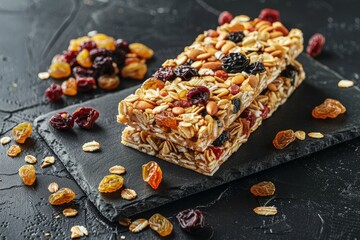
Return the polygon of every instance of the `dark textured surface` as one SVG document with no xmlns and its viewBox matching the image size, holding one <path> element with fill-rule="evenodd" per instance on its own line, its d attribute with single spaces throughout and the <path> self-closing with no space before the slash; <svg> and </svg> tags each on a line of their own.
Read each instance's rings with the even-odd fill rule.
<svg viewBox="0 0 360 240">
<path fill-rule="evenodd" d="M 198 192 L 204 191 L 214 187 L 295 159 L 315 152 L 360 135 L 360 119 L 353 116 L 360 115 L 358 104 L 360 100 L 360 92 L 357 88 L 343 89 L 339 90 L 337 83 L 341 78 L 318 63 L 305 55 L 299 58 L 307 74 L 308 78 L 285 104 L 253 134 L 248 142 L 229 158 L 212 177 L 207 177 L 192 171 L 171 164 L 139 152 L 120 144 L 121 133 L 125 126 L 116 122 L 117 108 L 118 102 L 134 92 L 134 88 L 59 110 L 71 113 L 80 106 L 92 107 L 98 110 L 101 114 L 94 129 L 89 132 L 76 127 L 71 131 L 58 131 L 49 124 L 49 119 L 57 112 L 51 112 L 36 119 L 35 124 L 39 133 L 64 164 L 67 169 L 103 215 L 112 221 L 131 216 Z M 115 165 L 123 165 L 127 170 L 128 174 L 124 176 L 125 180 L 125 186 L 134 189 L 140 196 L 131 202 L 122 200 L 119 194 L 100 194 L 97 189 L 99 183 L 104 176 L 109 174 L 108 169 Z M 317 131 L 324 134 L 325 138 L 320 140 L 308 138 L 304 141 L 297 141 L 282 151 L 276 150 L 271 143 L 277 132 L 285 129 L 300 129 L 306 132 Z M 347 109 L 346 113 L 333 120 L 316 120 L 311 115 L 311 110 L 328 97 L 336 99 L 343 103 Z M 156 192 L 141 179 L 141 166 L 151 160 L 156 160 L 163 170 L 163 181 L 159 188 Z M 81 152 L 81 145 L 92 140 L 98 141 L 102 147 L 101 151 L 94 153 Z"/>
<path fill-rule="evenodd" d="M 279 8 L 283 20 L 288 27 L 301 27 L 307 40 L 315 32 L 322 32 L 326 38 L 325 50 L 317 60 L 349 79 L 359 81 L 360 50 L 358 42 L 360 35 L 359 0 L 258 1 L 249 0 L 243 1 L 185 1 L 123 1 L 65 0 L 61 1 L 29 0 L 3 0 L 0 4 L 0 75 L 0 135 L 8 134 L 13 125 L 25 120 L 31 121 L 40 115 L 67 105 L 100 96 L 102 92 L 83 94 L 73 98 L 65 98 L 60 104 L 48 104 L 43 97 L 43 92 L 53 81 L 39 81 L 36 76 L 37 72 L 45 70 L 54 54 L 62 51 L 67 45 L 69 39 L 95 29 L 123 38 L 142 41 L 152 47 L 156 53 L 156 58 L 150 62 L 150 70 L 156 69 L 166 57 L 171 57 L 192 41 L 199 32 L 216 25 L 218 13 L 223 10 L 230 10 L 237 14 L 242 12 L 255 17 L 263 7 Z M 160 212 L 171 218 L 174 225 L 174 239 L 188 239 L 189 235 L 185 234 L 179 229 L 174 217 L 178 211 L 188 207 L 199 207 L 204 211 L 208 223 L 213 230 L 213 239 L 358 239 L 360 235 L 360 216 L 359 159 L 360 139 L 358 138 L 312 155 L 230 183 L 134 217 L 148 217 L 155 212 Z M 0 222 L 0 239 L 46 239 L 44 232 L 50 232 L 53 239 L 69 239 L 71 225 L 86 225 L 91 239 L 118 239 L 123 235 L 128 239 L 156 239 L 157 235 L 150 230 L 134 235 L 101 217 L 58 160 L 53 167 L 42 169 L 37 163 L 38 183 L 34 188 L 24 187 L 17 175 L 18 168 L 25 163 L 21 160 L 28 152 L 40 158 L 53 153 L 35 132 L 32 139 L 23 146 L 24 151 L 19 158 L 11 159 L 5 155 L 7 147 L 0 146 Z M 252 184 L 264 180 L 273 180 L 277 187 L 277 194 L 272 203 L 280 209 L 276 217 L 260 217 L 253 214 L 252 210 L 260 201 L 249 194 L 248 189 Z M 52 207 L 47 203 L 48 193 L 46 186 L 53 181 L 72 188 L 78 195 L 73 206 L 79 210 L 79 216 L 71 219 L 55 218 L 66 207 Z M 139 82 L 123 80 L 122 89 Z"/>
</svg>

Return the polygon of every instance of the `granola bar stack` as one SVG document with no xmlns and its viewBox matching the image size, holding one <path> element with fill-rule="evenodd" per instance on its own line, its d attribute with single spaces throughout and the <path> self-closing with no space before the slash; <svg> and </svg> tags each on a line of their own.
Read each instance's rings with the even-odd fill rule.
<svg viewBox="0 0 360 240">
<path fill-rule="evenodd" d="M 186 47 L 183 52 L 174 59 L 166 60 L 161 68 L 135 92 L 119 103 L 119 114 L 117 118 L 118 122 L 129 125 L 122 134 L 122 143 L 146 153 L 207 175 L 212 175 L 226 159 L 246 141 L 251 133 L 260 125 L 263 119 L 270 116 L 289 96 L 305 77 L 301 64 L 294 60 L 303 51 L 303 43 L 302 32 L 298 29 L 293 29 L 289 31 L 279 22 L 272 23 L 258 19 L 250 20 L 248 16 L 241 15 L 233 19 L 231 23 L 220 26 L 215 30 L 209 30 L 198 36 L 194 43 Z M 259 95 L 267 88 L 264 94 Z"/>
</svg>

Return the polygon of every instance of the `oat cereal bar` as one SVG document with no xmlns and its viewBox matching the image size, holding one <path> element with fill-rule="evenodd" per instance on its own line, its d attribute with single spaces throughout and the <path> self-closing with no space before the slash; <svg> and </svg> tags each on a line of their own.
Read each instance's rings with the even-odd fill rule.
<svg viewBox="0 0 360 240">
<path fill-rule="evenodd" d="M 129 125 L 136 129 L 145 131 L 152 135 L 193 150 L 204 152 L 211 143 L 221 135 L 224 130 L 230 126 L 253 101 L 280 73 L 291 62 L 303 51 L 303 41 L 302 32 L 298 29 L 293 29 L 289 31 L 279 22 L 272 23 L 258 19 L 250 20 L 248 16 L 241 15 L 233 19 L 231 23 L 220 26 L 215 30 L 209 30 L 198 36 L 193 44 L 184 48 L 183 52 L 174 59 L 166 60 L 160 69 L 137 90 L 119 103 L 119 113 L 117 117 L 118 122 Z"/>
<path fill-rule="evenodd" d="M 246 110 L 222 133 L 220 137 L 213 142 L 204 152 L 200 152 L 188 149 L 181 145 L 176 144 L 151 135 L 144 131 L 140 131 L 130 127 L 125 128 L 122 134 L 122 142 L 123 144 L 148 154 L 178 165 L 209 176 L 213 175 L 218 169 L 222 163 L 226 161 L 241 145 L 247 141 L 251 132 L 255 131 L 261 124 L 263 119 L 269 118 L 275 112 L 278 107 L 284 103 L 287 99 L 299 85 L 305 77 L 301 64 L 295 61 L 292 65 L 287 66 L 286 70 L 283 71 L 278 78 L 268 85 L 267 90 L 256 98 Z"/>
</svg>

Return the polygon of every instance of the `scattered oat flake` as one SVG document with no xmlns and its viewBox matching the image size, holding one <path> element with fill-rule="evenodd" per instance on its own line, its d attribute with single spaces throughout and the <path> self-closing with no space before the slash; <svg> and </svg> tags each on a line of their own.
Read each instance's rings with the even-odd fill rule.
<svg viewBox="0 0 360 240">
<path fill-rule="evenodd" d="M 67 208 L 63 210 L 63 215 L 67 217 L 72 217 L 77 215 L 78 213 L 79 212 L 75 209 L 71 208 Z"/>
<path fill-rule="evenodd" d="M 5 136 L 1 138 L 0 141 L 2 145 L 8 144 L 11 140 L 11 138 L 7 136 Z"/>
<path fill-rule="evenodd" d="M 126 238 L 123 234 L 120 238 L 121 239 L 125 239 Z"/>
<path fill-rule="evenodd" d="M 126 188 L 122 190 L 121 193 L 121 197 L 126 200 L 132 200 L 136 198 L 137 197 L 137 193 L 132 189 Z"/>
<path fill-rule="evenodd" d="M 72 239 L 77 238 L 79 238 L 85 235 L 87 236 L 88 234 L 88 232 L 86 228 L 82 226 L 76 225 L 71 228 L 71 237 Z"/>
<path fill-rule="evenodd" d="M 56 219 L 60 218 L 60 214 L 56 214 L 58 215 L 54 215 L 55 220 Z"/>
<path fill-rule="evenodd" d="M 354 86 L 354 82 L 351 80 L 340 80 L 338 83 L 338 87 L 343 88 L 347 88 L 352 87 Z"/>
<path fill-rule="evenodd" d="M 324 135 L 322 133 L 318 132 L 311 132 L 307 134 L 309 135 L 308 136 L 312 138 L 320 139 L 324 137 Z"/>
<path fill-rule="evenodd" d="M 254 212 L 259 215 L 268 216 L 277 214 L 277 208 L 273 206 L 259 206 L 261 207 L 257 207 L 253 209 Z"/>
<path fill-rule="evenodd" d="M 124 174 L 126 171 L 125 167 L 124 167 L 120 165 L 116 165 L 112 167 L 109 169 L 110 174 L 111 173 L 113 174 L 117 174 L 121 175 L 119 174 Z"/>
<path fill-rule="evenodd" d="M 52 156 L 49 156 L 45 157 L 42 164 L 41 165 L 42 168 L 44 168 L 51 165 L 55 163 L 55 158 Z"/>
<path fill-rule="evenodd" d="M 95 30 L 91 31 L 89 31 L 87 35 L 90 37 L 95 36 L 98 32 Z"/>
<path fill-rule="evenodd" d="M 42 80 L 46 80 L 49 79 L 50 75 L 48 72 L 39 72 L 38 74 L 38 78 Z"/>
<path fill-rule="evenodd" d="M 53 182 L 49 184 L 48 189 L 51 193 L 57 192 L 59 188 L 59 185 L 55 182 Z"/>
<path fill-rule="evenodd" d="M 26 162 L 30 164 L 35 164 L 37 161 L 36 157 L 32 155 L 26 155 L 24 159 L 25 161 Z"/>
<path fill-rule="evenodd" d="M 129 225 L 129 230 L 134 233 L 140 232 L 141 231 L 145 229 L 149 224 L 148 220 L 144 219 L 138 219 L 131 223 L 130 227 Z"/>
<path fill-rule="evenodd" d="M 96 151 L 100 149 L 100 145 L 99 143 L 95 141 L 93 141 L 85 143 L 82 147 L 83 151 L 88 152 L 92 152 Z"/>
<path fill-rule="evenodd" d="M 275 191 L 275 185 L 270 181 L 262 181 L 264 182 L 260 182 L 254 185 L 250 188 L 250 192 L 255 196 L 270 196 L 274 195 Z"/>
<path fill-rule="evenodd" d="M 304 131 L 300 130 L 299 130 L 294 133 L 296 138 L 299 140 L 305 140 L 306 136 L 306 133 Z"/>
<path fill-rule="evenodd" d="M 13 81 L 12 86 L 15 88 L 19 87 L 18 86 L 18 84 L 14 82 Z"/>
<path fill-rule="evenodd" d="M 126 226 L 129 226 L 131 223 L 131 219 L 127 218 L 123 218 L 125 219 L 120 219 L 118 222 L 120 225 L 128 227 Z"/>
<path fill-rule="evenodd" d="M 50 237 L 51 235 L 51 233 L 49 232 L 45 232 L 44 235 L 46 237 Z"/>
</svg>

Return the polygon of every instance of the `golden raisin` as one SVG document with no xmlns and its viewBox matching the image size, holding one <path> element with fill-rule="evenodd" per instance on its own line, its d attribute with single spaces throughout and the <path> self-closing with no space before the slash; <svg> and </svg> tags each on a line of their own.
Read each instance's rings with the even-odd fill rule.
<svg viewBox="0 0 360 240">
<path fill-rule="evenodd" d="M 76 57 L 76 60 L 82 67 L 89 68 L 91 67 L 93 63 L 92 64 L 92 60 L 91 60 L 89 51 L 87 49 L 83 49 Z"/>
<path fill-rule="evenodd" d="M 69 78 L 69 79 L 63 82 L 61 86 L 63 93 L 64 94 L 69 96 L 73 96 L 77 95 L 77 83 L 75 79 L 73 78 Z"/>
<path fill-rule="evenodd" d="M 109 193 L 114 192 L 120 189 L 123 185 L 124 180 L 121 176 L 113 174 L 109 175 L 108 175 L 103 178 L 98 187 L 98 191 L 104 193 Z"/>
<path fill-rule="evenodd" d="M 163 81 L 162 81 L 154 78 L 150 78 L 148 79 L 142 84 L 142 88 L 145 90 L 151 89 L 155 90 L 158 89 L 160 90 L 164 88 L 165 84 Z"/>
<path fill-rule="evenodd" d="M 151 161 L 146 164 L 142 165 L 142 174 L 143 180 L 149 184 L 152 188 L 156 190 L 159 186 L 162 180 L 162 171 L 160 167 L 156 162 L 152 161 Z"/>
<path fill-rule="evenodd" d="M 75 197 L 77 195 L 69 188 L 61 188 L 61 189 L 54 193 L 50 195 L 48 200 L 51 205 L 60 205 L 71 202 Z"/>
<path fill-rule="evenodd" d="M 176 128 L 178 124 L 174 114 L 172 112 L 166 111 L 164 111 L 159 113 L 154 116 L 155 118 L 156 123 L 158 126 L 172 128 Z"/>
<path fill-rule="evenodd" d="M 19 175 L 24 183 L 24 184 L 29 186 L 33 185 L 36 180 L 36 171 L 34 166 L 32 165 L 23 165 L 19 170 Z"/>
<path fill-rule="evenodd" d="M 126 78 L 130 78 L 134 79 L 141 80 L 143 79 L 147 71 L 147 67 L 146 64 L 139 62 L 133 62 L 128 65 L 124 66 L 121 72 L 121 75 Z"/>
<path fill-rule="evenodd" d="M 120 80 L 118 76 L 114 75 L 108 76 L 110 75 L 103 75 L 98 78 L 98 85 L 101 89 L 108 90 L 115 90 L 120 84 Z"/>
<path fill-rule="evenodd" d="M 345 113 L 346 111 L 346 109 L 339 101 L 332 99 L 327 98 L 321 105 L 320 105 L 316 107 L 312 110 L 312 115 L 313 117 L 318 119 L 335 118 L 339 115 Z"/>
<path fill-rule="evenodd" d="M 14 137 L 14 139 L 17 143 L 21 143 L 21 144 L 25 142 L 27 138 L 31 136 L 32 132 L 32 127 L 31 123 L 27 122 L 22 122 L 24 123 L 19 124 L 12 129 L 12 133 Z"/>
<path fill-rule="evenodd" d="M 81 37 L 74 39 L 71 40 L 68 48 L 69 51 L 80 51 L 81 49 L 81 45 L 85 42 L 87 42 L 91 40 L 90 37 L 86 36 L 82 36 L 84 37 Z"/>
<path fill-rule="evenodd" d="M 103 48 L 112 51 L 114 51 L 116 47 L 115 43 L 115 39 L 114 38 L 101 33 L 99 33 L 95 35 L 90 38 L 96 43 L 98 49 L 99 48 Z"/>
<path fill-rule="evenodd" d="M 272 182 L 268 181 L 265 181 L 258 183 L 254 185 L 250 188 L 250 192 L 255 196 L 270 196 L 274 195 L 275 191 L 275 186 Z"/>
<path fill-rule="evenodd" d="M 289 144 L 295 140 L 295 135 L 293 130 L 285 130 L 278 132 L 275 137 L 273 141 L 273 144 L 276 149 L 282 149 L 289 145 Z"/>
<path fill-rule="evenodd" d="M 71 72 L 71 68 L 69 63 L 63 62 L 56 62 L 51 64 L 48 71 L 51 77 L 57 79 L 65 78 L 70 76 Z"/>
<path fill-rule="evenodd" d="M 7 155 L 11 157 L 15 157 L 21 153 L 21 148 L 17 145 L 14 145 L 10 146 L 10 147 L 7 152 Z"/>
<path fill-rule="evenodd" d="M 149 220 L 150 228 L 157 232 L 160 236 L 164 237 L 169 235 L 171 234 L 173 230 L 173 226 L 171 222 L 166 218 L 160 214 L 159 213 L 155 213 Z"/>
<path fill-rule="evenodd" d="M 145 45 L 141 43 L 131 43 L 130 45 L 129 43 L 129 48 L 132 53 L 134 53 L 138 56 L 142 58 L 147 59 L 151 58 L 154 54 L 154 51 Z"/>
</svg>

